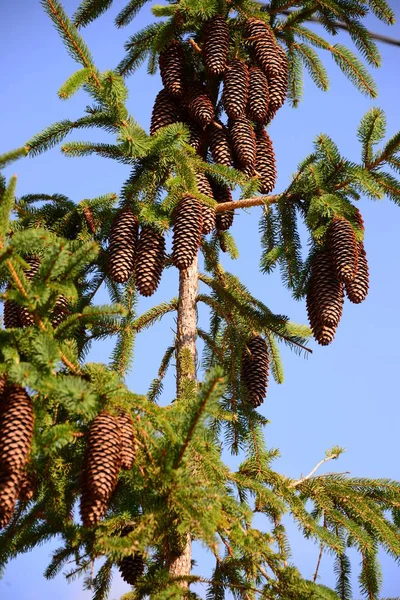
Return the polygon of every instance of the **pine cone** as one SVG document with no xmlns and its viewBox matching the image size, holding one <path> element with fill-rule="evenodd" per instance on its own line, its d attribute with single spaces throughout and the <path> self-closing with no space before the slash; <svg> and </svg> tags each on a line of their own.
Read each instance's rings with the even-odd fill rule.
<svg viewBox="0 0 400 600">
<path fill-rule="evenodd" d="M 97 229 L 95 221 L 92 212 L 90 208 L 86 206 L 86 207 L 83 208 L 83 213 L 87 227 L 92 234 L 95 234 Z"/>
<path fill-rule="evenodd" d="M 40 258 L 33 255 L 26 258 L 26 262 L 31 266 L 25 273 L 26 277 L 30 281 L 34 278 L 38 271 L 40 266 Z M 35 322 L 29 310 L 25 307 L 20 307 L 19 312 L 21 325 L 24 327 L 29 327 L 34 326 Z"/>
<path fill-rule="evenodd" d="M 359 209 L 356 209 L 356 212 L 354 216 L 354 220 L 355 220 L 358 226 L 361 231 L 364 231 L 365 229 L 364 221 L 361 213 Z"/>
<path fill-rule="evenodd" d="M 224 75 L 224 84 L 222 98 L 223 105 L 226 113 L 230 118 L 235 119 L 245 114 L 247 103 L 249 87 L 249 72 L 246 63 L 239 59 L 234 59 L 228 62 L 226 73 Z"/>
<path fill-rule="evenodd" d="M 184 92 L 184 72 L 185 64 L 184 53 L 181 45 L 178 40 L 174 40 L 160 53 L 159 60 L 160 73 L 165 90 L 172 96 L 178 98 L 182 97 Z"/>
<path fill-rule="evenodd" d="M 203 53 L 206 70 L 213 75 L 220 75 L 225 71 L 227 58 L 229 49 L 229 28 L 225 19 L 218 15 L 211 19 L 205 24 L 204 31 L 204 38 Z"/>
<path fill-rule="evenodd" d="M 211 183 L 214 199 L 219 203 L 232 202 L 232 195 L 230 190 L 228 186 L 219 183 L 213 180 Z M 232 226 L 234 218 L 234 210 L 228 210 L 230 211 L 218 212 L 216 214 L 216 226 L 217 230 L 222 231 L 226 231 Z"/>
<path fill-rule="evenodd" d="M 327 235 L 329 249 L 337 278 L 341 281 L 347 283 L 352 281 L 356 277 L 358 262 L 358 250 L 356 237 L 352 226 L 347 220 L 341 217 L 337 217 L 331 223 L 328 228 Z"/>
<path fill-rule="evenodd" d="M 118 416 L 118 424 L 120 429 L 121 441 L 121 468 L 125 470 L 129 470 L 132 468 L 136 455 L 136 441 L 133 426 L 132 418 L 129 413 L 121 410 Z"/>
<path fill-rule="evenodd" d="M 338 325 L 342 314 L 342 309 L 344 298 L 342 283 L 337 280 L 329 253 L 325 251 L 320 251 L 315 258 L 311 269 L 311 273 L 307 297 L 307 308 L 310 325 L 316 338 L 319 342 L 320 333 L 324 327 L 330 328 L 334 330 Z M 333 330 L 332 339 L 334 335 Z"/>
<path fill-rule="evenodd" d="M 264 339 L 259 336 L 254 336 L 247 344 L 242 355 L 242 379 L 247 391 L 248 401 L 256 408 L 261 405 L 266 395 L 268 382 L 269 362 L 268 348 Z"/>
<path fill-rule="evenodd" d="M 19 489 L 19 500 L 26 503 L 30 501 L 33 497 L 35 493 L 36 487 L 36 481 L 34 476 L 30 473 L 25 472 L 22 476 Z"/>
<path fill-rule="evenodd" d="M 274 115 L 279 108 L 283 105 L 286 99 L 288 91 L 288 66 L 286 53 L 281 46 L 277 44 L 277 52 L 281 62 L 280 61 L 281 68 L 279 72 L 272 76 L 268 76 L 269 96 L 269 109 L 270 115 Z"/>
<path fill-rule="evenodd" d="M 0 529 L 6 527 L 10 521 L 13 515 L 15 504 L 18 498 L 18 493 L 20 473 L 6 473 L 0 470 Z"/>
<path fill-rule="evenodd" d="M 6 300 L 4 303 L 4 311 L 3 316 L 4 326 L 6 329 L 17 328 L 22 327 L 20 306 L 12 300 Z"/>
<path fill-rule="evenodd" d="M 268 81 L 262 70 L 257 67 L 252 67 L 249 72 L 249 88 L 247 110 L 247 114 L 251 120 L 261 123 L 265 122 L 267 116 L 269 104 L 269 92 Z"/>
<path fill-rule="evenodd" d="M 185 122 L 189 128 L 190 134 L 189 144 L 193 147 L 200 156 L 204 157 L 206 153 L 207 145 L 207 136 L 206 132 L 200 126 L 189 119 L 186 119 Z"/>
<path fill-rule="evenodd" d="M 277 175 L 275 153 L 274 153 L 272 141 L 263 126 L 259 125 L 255 130 L 257 147 L 256 162 L 256 170 L 261 176 L 260 181 L 261 185 L 260 188 L 261 193 L 266 194 L 270 193 L 274 188 L 276 184 Z"/>
<path fill-rule="evenodd" d="M 0 469 L 4 474 L 9 473 L 21 474 L 25 466 L 32 442 L 34 419 L 33 408 L 31 399 L 24 388 L 18 385 L 11 385 L 6 387 L 4 392 L 0 409 Z"/>
<path fill-rule="evenodd" d="M 212 155 L 214 162 L 228 167 L 232 165 L 233 160 L 227 131 L 224 125 L 222 129 L 220 129 L 213 124 L 211 124 L 209 130 L 209 142 Z"/>
<path fill-rule="evenodd" d="M 173 264 L 180 270 L 188 268 L 192 263 L 195 257 L 201 242 L 202 222 L 202 204 L 197 200 L 188 194 L 179 201 L 174 213 L 174 220 L 173 243 L 172 256 Z"/>
<path fill-rule="evenodd" d="M 277 43 L 274 35 L 268 25 L 261 20 L 253 19 L 249 19 L 247 22 L 247 34 L 252 48 L 253 48 L 256 59 L 261 68 L 268 77 L 278 75 L 281 70 L 281 66 L 282 58 L 279 52 Z"/>
<path fill-rule="evenodd" d="M 229 132 L 232 145 L 239 163 L 243 167 L 254 168 L 256 160 L 256 137 L 251 123 L 246 116 L 242 116 L 234 120 L 229 119 Z"/>
<path fill-rule="evenodd" d="M 63 295 L 64 294 L 60 295 L 55 304 L 54 308 L 52 312 L 51 321 L 53 327 L 55 328 L 59 326 L 65 319 L 69 313 L 69 303 L 67 298 Z"/>
<path fill-rule="evenodd" d="M 134 271 L 134 263 L 138 232 L 138 220 L 130 208 L 125 208 L 115 216 L 111 228 L 109 242 L 109 266 L 110 276 L 113 281 L 120 283 L 126 282 Z"/>
<path fill-rule="evenodd" d="M 202 234 L 205 235 L 211 233 L 215 227 L 216 215 L 215 210 L 213 207 L 203 204 L 202 205 L 202 217 L 203 221 L 202 230 Z M 197 184 L 198 192 L 207 196 L 213 199 L 213 191 L 209 181 L 204 173 L 198 172 L 196 175 L 196 180 Z"/>
<path fill-rule="evenodd" d="M 322 324 L 318 322 L 317 317 L 311 316 L 309 312 L 310 325 L 312 329 L 314 338 L 320 345 L 325 346 L 331 344 L 334 339 L 336 332 L 337 327 L 330 327 Z"/>
<path fill-rule="evenodd" d="M 136 553 L 132 556 L 124 557 L 118 566 L 123 580 L 131 586 L 135 586 L 136 582 L 140 578 L 144 571 L 145 565 L 144 560 L 142 554 Z"/>
<path fill-rule="evenodd" d="M 165 262 L 165 240 L 163 235 L 150 226 L 143 226 L 140 233 L 138 244 L 135 266 L 135 279 L 137 288 L 140 294 L 144 296 L 151 296 L 156 290 L 160 282 Z"/>
<path fill-rule="evenodd" d="M 180 111 L 174 100 L 164 88 L 158 94 L 155 100 L 151 117 L 150 134 L 154 135 L 159 129 L 180 121 Z"/>
<path fill-rule="evenodd" d="M 369 267 L 363 242 L 358 242 L 358 264 L 356 276 L 353 280 L 345 283 L 345 287 L 347 296 L 352 303 L 358 304 L 364 301 L 368 295 L 369 285 Z"/>
<path fill-rule="evenodd" d="M 108 503 L 104 500 L 93 498 L 83 484 L 80 505 L 80 511 L 82 522 L 84 527 L 89 528 L 96 526 L 104 515 L 106 514 L 108 507 Z"/>
<path fill-rule="evenodd" d="M 205 87 L 198 82 L 193 82 L 188 86 L 186 99 L 187 107 L 189 113 L 192 119 L 203 127 L 205 127 L 211 123 L 214 119 L 214 107 Z"/>
<path fill-rule="evenodd" d="M 0 374 L 0 404 L 1 406 L 2 396 L 6 388 L 7 379 L 7 375 L 6 374 L 2 374 L 1 376 Z"/>
</svg>

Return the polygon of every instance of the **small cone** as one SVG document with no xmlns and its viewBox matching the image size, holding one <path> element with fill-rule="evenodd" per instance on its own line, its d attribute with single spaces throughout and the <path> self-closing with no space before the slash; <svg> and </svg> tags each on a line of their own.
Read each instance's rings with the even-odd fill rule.
<svg viewBox="0 0 400 600">
<path fill-rule="evenodd" d="M 4 311 L 3 316 L 4 326 L 6 329 L 17 328 L 22 327 L 20 306 L 15 302 L 11 300 L 6 300 L 4 303 Z"/>
<path fill-rule="evenodd" d="M 233 120 L 229 120 L 229 129 L 230 139 L 238 161 L 241 166 L 244 167 L 254 168 L 256 160 L 256 137 L 251 123 L 247 117 L 243 116 Z"/>
<path fill-rule="evenodd" d="M 352 281 L 345 283 L 345 288 L 347 296 L 352 303 L 358 304 L 364 301 L 368 295 L 369 285 L 369 268 L 366 253 L 363 242 L 358 242 L 358 264 L 356 276 Z"/>
<path fill-rule="evenodd" d="M 281 70 L 282 57 L 279 53 L 278 46 L 273 33 L 266 23 L 257 19 L 249 19 L 247 22 L 247 33 L 250 44 L 254 51 L 255 56 L 260 67 L 268 77 L 278 75 Z"/>
<path fill-rule="evenodd" d="M 19 489 L 19 500 L 22 502 L 29 502 L 33 497 L 35 493 L 36 485 L 36 481 L 33 475 L 25 472 L 22 476 Z"/>
<path fill-rule="evenodd" d="M 134 269 L 134 263 L 138 232 L 138 220 L 130 208 L 126 208 L 117 214 L 111 226 L 109 242 L 109 270 L 111 279 L 118 283 L 126 282 L 132 274 Z"/>
<path fill-rule="evenodd" d="M 69 313 L 69 303 L 67 298 L 62 294 L 57 300 L 53 310 L 51 318 L 51 322 L 54 328 L 58 327 L 65 319 Z"/>
<path fill-rule="evenodd" d="M 137 581 L 144 572 L 145 565 L 144 560 L 141 554 L 136 553 L 132 556 L 124 557 L 118 566 L 123 580 L 131 586 L 135 586 Z"/>
<path fill-rule="evenodd" d="M 133 426 L 133 422 L 130 414 L 125 411 L 120 411 L 118 418 L 118 422 L 120 430 L 121 440 L 121 468 L 125 470 L 130 470 L 134 463 L 136 455 L 136 441 Z"/>
<path fill-rule="evenodd" d="M 13 515 L 15 506 L 18 496 L 19 481 L 20 473 L 5 473 L 0 470 L 0 529 L 6 527 L 9 523 Z"/>
<path fill-rule="evenodd" d="M 205 87 L 198 82 L 193 82 L 188 86 L 186 99 L 187 107 L 189 113 L 192 119 L 203 127 L 205 127 L 213 121 L 215 116 L 214 111 L 214 107 Z"/>
<path fill-rule="evenodd" d="M 248 401 L 256 408 L 261 405 L 266 395 L 268 382 L 269 362 L 268 348 L 264 339 L 259 336 L 254 336 L 247 344 L 243 351 L 242 360 L 242 379 L 247 391 Z"/>
<path fill-rule="evenodd" d="M 265 127 L 258 125 L 255 130 L 257 147 L 256 160 L 256 170 L 260 175 L 260 190 L 262 194 L 268 194 L 273 190 L 276 184 L 277 175 L 276 164 L 276 160 L 272 142 L 267 132 L 264 128 Z"/>
<path fill-rule="evenodd" d="M 159 129 L 180 121 L 180 111 L 174 100 L 164 88 L 158 94 L 155 100 L 151 117 L 150 134 L 154 135 Z"/>
<path fill-rule="evenodd" d="M 13 473 L 20 476 L 24 469 L 31 446 L 33 434 L 34 416 L 32 403 L 31 399 L 23 387 L 16 385 L 11 385 L 6 387 L 4 391 L 0 408 L 0 469 L 3 474 L 8 474 Z"/>
<path fill-rule="evenodd" d="M 232 195 L 230 190 L 228 186 L 219 183 L 214 181 L 211 181 L 214 199 L 219 203 L 233 202 Z M 216 212 L 216 226 L 217 230 L 222 231 L 226 231 L 232 226 L 234 218 L 234 211 L 232 210 L 221 212 Z"/>
<path fill-rule="evenodd" d="M 211 124 L 209 130 L 209 143 L 212 156 L 215 163 L 230 167 L 233 161 L 232 154 L 227 131 L 224 125 L 222 129 L 220 129 L 213 124 Z"/>
<path fill-rule="evenodd" d="M 151 296 L 156 290 L 160 282 L 165 262 L 165 240 L 163 235 L 150 226 L 143 226 L 139 237 L 135 267 L 135 278 L 136 286 L 140 294 L 144 296 Z"/>
<path fill-rule="evenodd" d="M 30 281 L 34 278 L 38 271 L 40 266 L 40 258 L 33 255 L 26 258 L 26 262 L 31 266 L 25 273 L 26 277 Z M 29 310 L 25 307 L 20 307 L 19 311 L 20 313 L 20 322 L 23 327 L 29 327 L 34 326 L 35 322 Z"/>
<path fill-rule="evenodd" d="M 180 270 L 188 268 L 192 263 L 196 255 L 201 242 L 201 235 L 203 222 L 202 211 L 202 205 L 198 200 L 189 195 L 187 195 L 180 200 L 175 210 L 174 217 L 173 245 L 172 254 L 173 264 Z"/>
<path fill-rule="evenodd" d="M 218 15 L 208 21 L 204 28 L 204 38 L 203 53 L 206 70 L 213 75 L 220 75 L 225 71 L 227 58 L 229 49 L 229 29 L 227 21 Z"/>
<path fill-rule="evenodd" d="M 202 219 L 203 217 L 202 234 L 205 235 L 211 233 L 215 227 L 216 215 L 215 210 L 213 207 L 203 204 L 202 205 Z M 213 191 L 209 181 L 204 173 L 198 172 L 200 173 L 196 173 L 196 180 L 197 184 L 198 192 L 207 196 L 213 199 Z"/>
<path fill-rule="evenodd" d="M 249 73 L 248 68 L 245 62 L 239 59 L 234 59 L 228 62 L 226 73 L 224 75 L 224 84 L 222 98 L 223 105 L 226 113 L 231 119 L 236 119 L 245 114 L 247 103 L 249 87 Z"/>
<path fill-rule="evenodd" d="M 184 92 L 184 69 L 185 65 L 184 54 L 181 44 L 178 40 L 174 40 L 160 53 L 159 60 L 160 73 L 164 87 L 171 96 L 178 98 L 182 97 Z"/>
<path fill-rule="evenodd" d="M 269 94 L 269 111 L 272 116 L 281 108 L 286 99 L 288 91 L 288 66 L 286 53 L 281 46 L 277 44 L 277 52 L 281 62 L 280 63 L 281 68 L 279 72 L 273 76 L 268 76 Z"/>
<path fill-rule="evenodd" d="M 328 245 L 337 278 L 344 283 L 350 283 L 355 277 L 357 272 L 358 260 L 358 249 L 356 237 L 352 226 L 347 220 L 341 217 L 337 217 L 330 223 L 327 233 Z"/>
<path fill-rule="evenodd" d="M 92 234 L 95 234 L 97 229 L 95 221 L 92 212 L 89 207 L 87 207 L 87 206 L 83 208 L 83 213 L 87 227 Z"/>
<path fill-rule="evenodd" d="M 268 114 L 269 102 L 269 90 L 268 81 L 262 70 L 257 67 L 252 67 L 249 72 L 249 88 L 247 110 L 248 117 L 252 120 L 260 123 L 264 123 Z"/>
</svg>

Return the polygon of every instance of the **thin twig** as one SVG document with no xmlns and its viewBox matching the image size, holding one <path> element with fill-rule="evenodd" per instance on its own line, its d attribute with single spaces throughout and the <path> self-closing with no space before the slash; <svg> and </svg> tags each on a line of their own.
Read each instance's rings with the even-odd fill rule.
<svg viewBox="0 0 400 600">
<path fill-rule="evenodd" d="M 291 196 L 284 193 L 280 194 L 272 195 L 267 196 L 265 195 L 256 196 L 249 198 L 236 201 L 228 202 L 221 203 L 215 206 L 215 212 L 221 212 L 242 208 L 246 208 L 256 206 L 267 205 L 271 204 L 276 203 L 285 196 L 288 200 Z"/>
<path fill-rule="evenodd" d="M 321 562 L 323 554 L 324 547 L 322 543 L 320 546 L 320 550 L 317 563 L 315 572 L 313 578 L 313 582 L 315 583 L 317 579 Z M 325 529 L 326 527 L 326 517 L 324 513 L 324 521 L 323 525 Z"/>
<path fill-rule="evenodd" d="M 289 486 L 290 488 L 294 488 L 298 486 L 304 482 L 304 481 L 309 480 L 322 465 L 327 462 L 334 459 L 338 458 L 339 454 L 337 453 L 332 454 L 326 457 L 317 464 L 308 475 L 296 481 L 293 481 Z"/>
</svg>

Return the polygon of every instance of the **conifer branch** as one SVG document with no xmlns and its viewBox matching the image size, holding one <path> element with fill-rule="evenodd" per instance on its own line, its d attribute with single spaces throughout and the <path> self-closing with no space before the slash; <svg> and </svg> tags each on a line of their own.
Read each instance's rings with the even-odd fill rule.
<svg viewBox="0 0 400 600">
<path fill-rule="evenodd" d="M 308 475 L 299 479 L 299 480 L 289 483 L 289 488 L 296 488 L 304 482 L 308 480 L 313 477 L 313 476 L 322 465 L 331 460 L 336 460 L 343 451 L 343 450 L 339 448 L 331 453 L 330 453 L 316 465 Z"/>
<path fill-rule="evenodd" d="M 284 198 L 290 199 L 291 195 L 288 195 L 285 191 L 284 193 L 267 196 L 256 196 L 249 198 L 236 201 L 220 203 L 215 206 L 215 210 L 217 213 L 242 208 L 247 208 L 251 207 L 256 206 L 268 205 L 276 203 Z"/>
</svg>

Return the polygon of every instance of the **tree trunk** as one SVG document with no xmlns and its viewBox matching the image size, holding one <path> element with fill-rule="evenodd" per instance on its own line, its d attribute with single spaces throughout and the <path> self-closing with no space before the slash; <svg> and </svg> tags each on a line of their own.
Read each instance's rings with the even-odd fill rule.
<svg viewBox="0 0 400 600">
<path fill-rule="evenodd" d="M 196 349 L 197 327 L 197 307 L 196 300 L 198 289 L 198 255 L 189 268 L 180 272 L 179 285 L 179 297 L 177 327 L 177 345 L 176 349 L 177 359 L 177 392 L 179 396 L 180 382 L 183 374 L 188 377 L 196 378 L 196 373 L 197 353 Z M 189 576 L 191 571 L 191 536 L 188 532 L 182 554 L 178 557 L 173 559 L 169 566 L 170 577 Z M 180 354 L 183 348 L 189 348 L 193 360 L 194 368 L 189 375 L 182 367 Z M 188 584 L 183 582 L 182 587 L 188 588 Z"/>
</svg>

